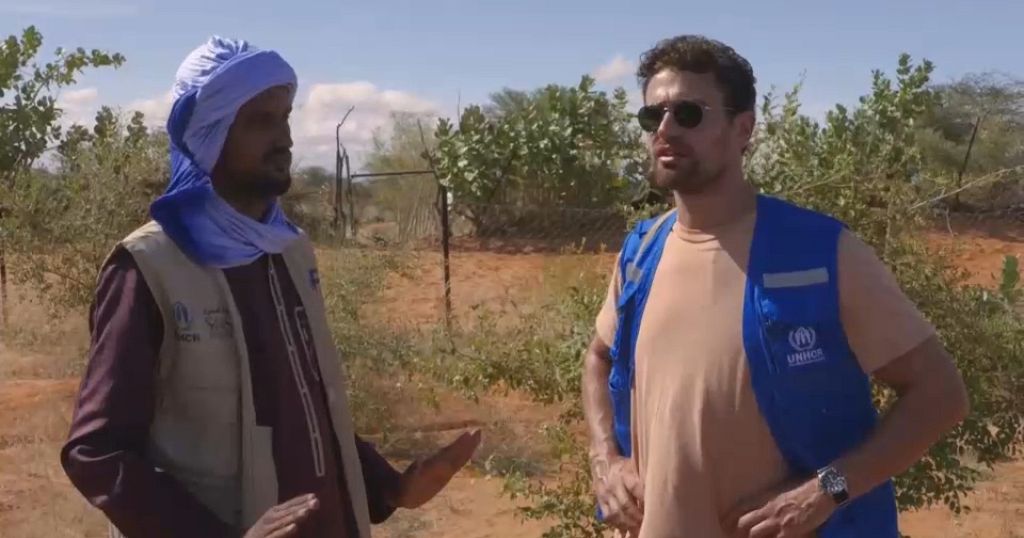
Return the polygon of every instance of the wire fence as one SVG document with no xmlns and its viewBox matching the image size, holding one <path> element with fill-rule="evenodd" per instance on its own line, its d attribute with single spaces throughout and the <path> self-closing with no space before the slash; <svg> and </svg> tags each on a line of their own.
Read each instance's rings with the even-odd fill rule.
<svg viewBox="0 0 1024 538">
<path fill-rule="evenodd" d="M 505 204 L 464 203 L 456 199 L 428 173 L 408 176 L 372 178 L 352 183 L 351 200 L 343 201 L 347 206 L 343 233 L 331 233 L 332 226 L 325 217 L 306 216 L 304 229 L 321 229 L 320 236 L 342 238 L 364 246 L 373 246 L 406 250 L 427 250 L 438 249 L 446 236 L 450 239 L 452 249 L 501 251 L 506 252 L 555 252 L 571 249 L 617 248 L 625 232 L 626 218 L 620 210 L 613 208 L 585 208 L 558 206 L 525 206 Z M 333 194 L 325 191 L 319 195 L 323 199 L 321 213 L 325 214 Z M 293 213 L 303 211 L 302 207 L 290 207 Z M 308 197 L 302 203 L 309 207 Z"/>
<path fill-rule="evenodd" d="M 465 203 L 455 198 L 429 174 L 356 178 L 338 199 L 333 188 L 326 187 L 315 192 L 293 193 L 288 212 L 322 244 L 387 250 L 411 256 L 418 268 L 417 297 L 429 292 L 440 309 L 434 313 L 450 323 L 454 310 L 465 311 L 489 300 L 511 302 L 505 288 L 523 286 L 538 279 L 543 265 L 561 257 L 617 251 L 625 235 L 627 220 L 622 211 L 614 208 L 588 208 Z M 344 212 L 335 211 L 332 206 L 343 203 Z M 344 214 L 342 219 L 334 220 L 331 215 Z"/>
<path fill-rule="evenodd" d="M 453 250 L 478 250 L 509 253 L 550 253 L 591 251 L 608 248 L 617 248 L 624 235 L 626 220 L 620 211 L 613 209 L 497 205 L 487 204 L 461 204 L 456 201 L 452 205 L 451 213 L 453 245 Z"/>
<path fill-rule="evenodd" d="M 437 302 L 449 323 L 454 310 L 471 306 L 491 296 L 483 292 L 468 294 L 465 288 L 483 288 L 492 280 L 495 286 L 509 286 L 524 282 L 536 282 L 540 265 L 527 263 L 529 257 L 547 260 L 564 256 L 618 252 L 626 233 L 628 220 L 624 211 L 617 208 L 588 208 L 556 206 L 466 203 L 452 196 L 431 173 L 358 178 L 350 183 L 340 201 L 346 208 L 346 232 L 327 235 L 361 247 L 387 249 L 420 255 L 418 263 L 432 267 L 417 285 L 436 290 Z M 964 217 L 1024 219 L 1024 204 L 1006 203 L 998 207 L 967 204 L 974 199 L 965 197 L 957 213 Z M 329 187 L 322 192 L 323 205 L 330 215 L 330 206 L 340 202 Z M 977 189 L 993 181 L 986 176 L 964 186 Z M 1001 186 L 1001 193 L 1022 189 L 1018 181 Z M 937 217 L 950 209 L 932 200 Z M 499 264 L 521 266 L 518 274 Z M 1019 169 L 1000 172 L 998 179 Z M 1002 203 L 1006 197 L 991 196 L 996 200 Z M 607 263 L 610 270 L 610 259 L 593 263 Z"/>
<path fill-rule="evenodd" d="M 374 178 L 354 183 L 353 189 L 352 218 L 353 237 L 360 242 L 368 242 L 381 246 L 427 248 L 441 238 L 442 228 L 438 205 L 439 187 L 432 175 L 423 174 L 410 176 Z"/>
</svg>

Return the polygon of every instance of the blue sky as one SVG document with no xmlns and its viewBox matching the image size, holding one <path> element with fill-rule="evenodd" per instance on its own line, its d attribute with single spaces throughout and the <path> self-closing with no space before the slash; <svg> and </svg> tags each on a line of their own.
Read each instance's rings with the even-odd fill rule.
<svg viewBox="0 0 1024 538">
<path fill-rule="evenodd" d="M 892 72 L 900 51 L 936 62 L 935 80 L 944 81 L 971 72 L 996 70 L 1024 78 L 1023 1 L 1015 0 L 862 2 L 750 1 L 723 3 L 679 1 L 437 0 L 428 1 L 252 0 L 246 2 L 211 0 L 0 0 L 0 35 L 10 35 L 33 23 L 43 34 L 47 53 L 57 46 L 80 46 L 122 52 L 128 61 L 122 69 L 91 73 L 62 98 L 70 120 L 86 121 L 100 103 L 143 110 L 159 123 L 168 108 L 167 92 L 181 58 L 212 34 L 248 39 L 258 47 L 278 50 L 298 71 L 301 86 L 295 120 L 296 152 L 305 163 L 330 164 L 333 151 L 333 125 L 351 104 L 357 107 L 343 136 L 356 153 L 366 148 L 374 129 L 385 126 L 391 109 L 454 116 L 457 103 L 481 102 L 501 87 L 527 89 L 553 82 L 573 85 L 585 73 L 598 74 L 607 89 L 619 85 L 635 90 L 633 68 L 640 53 L 661 38 L 682 33 L 702 33 L 729 43 L 752 62 L 762 93 L 773 85 L 784 91 L 804 76 L 803 103 L 810 114 L 819 116 L 836 102 L 851 104 L 868 89 L 872 68 Z"/>
</svg>

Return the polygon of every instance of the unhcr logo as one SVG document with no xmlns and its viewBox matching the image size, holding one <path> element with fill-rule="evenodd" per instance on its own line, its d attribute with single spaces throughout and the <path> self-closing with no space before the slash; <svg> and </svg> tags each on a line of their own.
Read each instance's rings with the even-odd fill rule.
<svg viewBox="0 0 1024 538">
<path fill-rule="evenodd" d="M 177 328 L 182 331 L 187 331 L 191 329 L 192 323 L 192 317 L 187 307 L 181 302 L 175 302 L 173 306 L 173 313 Z"/>
<path fill-rule="evenodd" d="M 802 327 L 793 328 L 790 332 L 788 338 L 789 343 L 794 352 L 787 355 L 787 362 L 790 367 L 802 366 L 819 362 L 825 359 L 824 351 L 817 346 L 817 336 L 815 330 L 811 327 Z"/>
<path fill-rule="evenodd" d="M 186 305 L 181 302 L 175 302 L 173 305 L 173 315 L 176 326 L 175 337 L 179 342 L 190 343 L 195 343 L 200 341 L 199 334 L 193 331 L 193 317 Z"/>
</svg>

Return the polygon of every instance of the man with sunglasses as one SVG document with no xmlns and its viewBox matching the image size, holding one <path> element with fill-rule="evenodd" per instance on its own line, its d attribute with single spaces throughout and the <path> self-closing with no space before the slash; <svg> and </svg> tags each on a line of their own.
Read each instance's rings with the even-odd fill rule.
<svg viewBox="0 0 1024 538">
<path fill-rule="evenodd" d="M 626 238 L 585 359 L 583 393 L 599 518 L 631 535 L 654 537 L 899 536 L 891 477 L 904 471 L 967 414 L 968 402 L 961 376 L 934 331 L 871 248 L 833 219 L 756 192 L 743 176 L 742 159 L 755 125 L 755 81 L 750 64 L 728 46 L 700 36 L 680 36 L 662 41 L 642 56 L 638 72 L 646 103 L 637 116 L 650 144 L 652 183 L 673 193 L 676 209 L 639 224 Z M 883 419 L 877 417 L 871 400 L 870 378 L 894 388 L 899 400 Z"/>
</svg>

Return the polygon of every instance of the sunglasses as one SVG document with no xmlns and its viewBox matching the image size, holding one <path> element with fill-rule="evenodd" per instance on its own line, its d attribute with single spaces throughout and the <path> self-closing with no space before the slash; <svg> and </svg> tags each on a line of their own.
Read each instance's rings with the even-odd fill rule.
<svg viewBox="0 0 1024 538">
<path fill-rule="evenodd" d="M 697 127 L 703 120 L 705 110 L 712 110 L 712 107 L 691 101 L 682 100 L 668 105 L 649 105 L 641 107 L 637 114 L 637 119 L 641 128 L 648 133 L 653 133 L 659 128 L 666 112 L 670 112 L 675 122 L 682 127 L 690 129 Z M 725 107 L 723 110 L 732 110 Z"/>
</svg>

